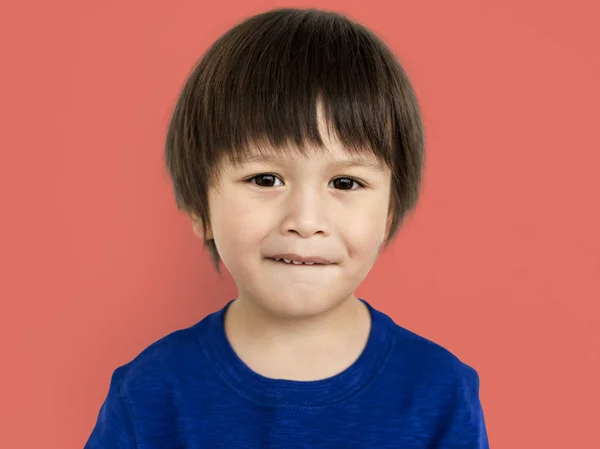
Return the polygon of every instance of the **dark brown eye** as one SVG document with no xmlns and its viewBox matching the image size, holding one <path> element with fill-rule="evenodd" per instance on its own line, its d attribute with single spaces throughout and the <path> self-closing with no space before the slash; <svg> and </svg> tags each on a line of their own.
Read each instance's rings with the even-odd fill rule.
<svg viewBox="0 0 600 449">
<path fill-rule="evenodd" d="M 359 188 L 363 187 L 362 184 L 355 180 L 351 178 L 345 177 L 341 177 L 333 180 L 334 185 L 335 187 L 340 189 L 341 190 L 352 190 L 353 184 L 357 184 Z M 337 186 L 336 184 L 337 181 Z"/>
<path fill-rule="evenodd" d="M 261 174 L 253 176 L 246 181 L 261 187 L 267 188 L 272 187 L 277 187 L 276 182 L 281 179 L 278 176 L 270 174 Z M 333 187 L 340 190 L 355 190 L 365 187 L 362 183 L 352 178 L 348 177 L 340 177 L 330 181 L 333 183 Z M 356 183 L 357 188 L 353 189 L 353 187 Z"/>
<path fill-rule="evenodd" d="M 276 179 L 278 179 L 277 176 L 272 175 L 268 174 L 261 174 L 253 177 L 249 179 L 249 183 L 255 180 L 257 181 L 253 183 L 261 187 L 273 187 L 273 183 L 274 184 Z"/>
</svg>

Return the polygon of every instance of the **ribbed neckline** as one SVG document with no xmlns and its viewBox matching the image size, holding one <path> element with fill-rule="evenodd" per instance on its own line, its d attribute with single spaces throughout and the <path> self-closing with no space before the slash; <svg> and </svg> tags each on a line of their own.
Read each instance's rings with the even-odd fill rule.
<svg viewBox="0 0 600 449">
<path fill-rule="evenodd" d="M 373 308 L 368 302 L 359 298 L 367 307 L 371 316 L 371 328 L 365 348 L 356 361 L 341 373 L 325 379 L 313 381 L 299 381 L 267 378 L 255 372 L 244 363 L 234 351 L 225 333 L 224 320 L 227 310 L 235 299 L 231 300 L 220 310 L 208 316 L 208 336 L 204 335 L 201 341 L 206 357 L 226 383 L 243 397 L 260 404 L 275 406 L 320 406 L 343 401 L 356 393 L 374 378 L 386 359 L 392 342 L 390 330 L 390 318 Z"/>
</svg>

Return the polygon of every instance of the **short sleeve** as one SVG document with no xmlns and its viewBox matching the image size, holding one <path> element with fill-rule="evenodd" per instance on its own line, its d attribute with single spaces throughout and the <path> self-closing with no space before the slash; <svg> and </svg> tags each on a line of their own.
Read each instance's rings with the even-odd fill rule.
<svg viewBox="0 0 600 449">
<path fill-rule="evenodd" d="M 455 402 L 453 406 L 453 416 L 450 427 L 444 435 L 437 449 L 489 449 L 489 444 L 483 410 L 479 395 L 480 380 L 477 371 L 468 365 L 462 363 L 456 388 Z"/>
<path fill-rule="evenodd" d="M 126 371 L 126 367 L 119 367 L 114 372 L 112 376 L 108 393 L 100 409 L 96 423 L 86 444 L 84 449 L 132 449 L 136 448 L 132 420 L 122 396 L 122 387 L 124 375 Z"/>
</svg>

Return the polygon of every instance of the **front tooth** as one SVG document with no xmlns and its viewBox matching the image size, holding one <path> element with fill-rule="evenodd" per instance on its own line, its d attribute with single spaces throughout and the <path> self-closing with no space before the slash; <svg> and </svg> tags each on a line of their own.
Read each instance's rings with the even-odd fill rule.
<svg viewBox="0 0 600 449">
<path fill-rule="evenodd" d="M 301 262 L 293 261 L 294 264 L 301 264 L 304 262 Z"/>
<path fill-rule="evenodd" d="M 285 263 L 289 263 L 292 261 L 289 259 L 283 259 Z"/>
</svg>

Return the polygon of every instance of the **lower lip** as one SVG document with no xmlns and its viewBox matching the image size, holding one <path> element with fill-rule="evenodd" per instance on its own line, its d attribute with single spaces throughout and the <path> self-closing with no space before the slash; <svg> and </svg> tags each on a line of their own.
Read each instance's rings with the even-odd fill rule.
<svg viewBox="0 0 600 449">
<path fill-rule="evenodd" d="M 304 264 L 294 264 L 293 262 L 287 263 L 281 260 L 277 261 L 277 260 L 270 258 L 266 259 L 277 264 L 282 265 L 298 267 L 303 267 L 307 268 L 312 267 L 324 267 L 333 264 L 319 264 L 315 263 L 310 265 Z"/>
</svg>

